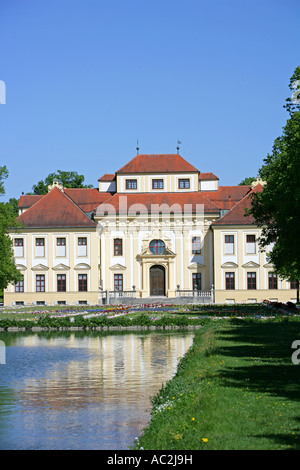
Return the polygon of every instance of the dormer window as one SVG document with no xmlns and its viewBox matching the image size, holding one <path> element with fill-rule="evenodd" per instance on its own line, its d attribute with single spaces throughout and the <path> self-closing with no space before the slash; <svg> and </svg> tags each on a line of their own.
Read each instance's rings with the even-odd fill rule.
<svg viewBox="0 0 300 470">
<path fill-rule="evenodd" d="M 183 179 L 179 179 L 178 184 L 178 188 L 181 189 L 189 189 L 190 187 L 190 180 L 189 178 L 185 178 Z"/>
<path fill-rule="evenodd" d="M 126 179 L 126 189 L 137 189 L 137 180 L 135 179 Z"/>
<path fill-rule="evenodd" d="M 152 182 L 152 189 L 163 189 L 164 185 L 163 183 L 164 183 L 163 179 L 153 179 Z"/>
</svg>

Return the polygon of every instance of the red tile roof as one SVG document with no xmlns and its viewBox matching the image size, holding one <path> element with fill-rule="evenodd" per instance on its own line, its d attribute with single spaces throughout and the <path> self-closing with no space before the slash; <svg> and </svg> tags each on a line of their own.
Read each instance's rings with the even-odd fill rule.
<svg viewBox="0 0 300 470">
<path fill-rule="evenodd" d="M 96 209 L 98 205 L 110 198 L 112 194 L 108 192 L 101 192 L 96 188 L 65 188 L 64 191 L 84 212 L 90 212 Z"/>
<path fill-rule="evenodd" d="M 18 206 L 20 209 L 23 208 L 29 208 L 43 197 L 43 195 L 22 195 L 19 200 Z"/>
<path fill-rule="evenodd" d="M 126 210 L 127 214 L 130 209 L 134 212 L 142 212 L 141 208 L 146 209 L 147 213 L 150 213 L 155 210 L 155 206 L 165 205 L 165 211 L 167 214 L 171 210 L 178 213 L 179 212 L 183 213 L 185 209 L 189 212 L 187 207 L 184 205 L 191 205 L 193 213 L 197 210 L 196 204 L 203 204 L 204 206 L 205 213 L 219 213 L 219 208 L 201 192 L 187 192 L 183 193 L 140 193 L 136 194 L 130 193 L 116 193 L 101 206 L 99 206 L 95 216 L 103 214 L 105 210 L 112 208 L 113 213 L 122 213 Z M 139 210 L 139 205 L 142 206 Z"/>
<path fill-rule="evenodd" d="M 98 181 L 111 181 L 115 180 L 116 176 L 115 174 L 104 174 L 103 176 L 98 179 Z"/>
<path fill-rule="evenodd" d="M 219 180 L 219 178 L 217 176 L 210 172 L 206 173 L 200 173 L 199 176 L 199 180 Z"/>
<path fill-rule="evenodd" d="M 258 184 L 237 203 L 232 209 L 225 213 L 226 214 L 211 225 L 217 226 L 222 225 L 251 225 L 255 224 L 255 220 L 252 215 L 246 216 L 245 213 L 245 209 L 249 209 L 251 206 L 251 195 L 258 192 L 262 191 L 263 187 L 259 184 Z"/>
<path fill-rule="evenodd" d="M 96 227 L 97 224 L 93 221 L 74 203 L 70 197 L 55 187 L 55 188 L 41 198 L 33 205 L 17 218 L 22 223 L 27 227 L 38 228 L 65 227 Z"/>
<path fill-rule="evenodd" d="M 84 212 L 90 212 L 96 209 L 98 206 L 100 204 L 109 198 L 112 194 L 108 192 L 101 193 L 95 188 L 64 188 L 64 193 L 68 195 Z M 27 209 L 33 205 L 46 195 L 22 195 L 19 200 L 19 209 Z"/>
<path fill-rule="evenodd" d="M 185 172 L 198 172 L 200 171 L 185 160 L 185 159 L 178 154 L 162 154 L 148 155 L 142 154 L 136 156 L 125 165 L 115 173 L 142 173 Z"/>
<path fill-rule="evenodd" d="M 217 191 L 201 191 L 205 196 L 213 202 L 221 209 L 229 210 L 239 201 L 251 190 L 251 186 L 247 185 L 241 186 L 219 186 Z"/>
</svg>

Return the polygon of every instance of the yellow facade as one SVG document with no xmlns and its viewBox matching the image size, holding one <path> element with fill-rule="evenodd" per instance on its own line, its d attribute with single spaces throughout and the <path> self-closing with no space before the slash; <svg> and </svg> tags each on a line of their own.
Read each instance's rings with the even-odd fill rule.
<svg viewBox="0 0 300 470">
<path fill-rule="evenodd" d="M 258 241 L 261 231 L 256 225 L 249 226 L 231 225 L 229 226 L 221 226 L 213 228 L 214 241 L 214 261 L 215 303 L 251 303 L 262 302 L 266 300 L 279 302 L 296 301 L 296 289 L 291 289 L 291 283 L 284 279 L 277 278 L 273 273 L 273 266 L 269 263 L 268 258 L 269 248 L 265 251 L 259 250 Z M 233 244 L 232 253 L 226 253 L 225 240 L 225 236 L 233 236 Z M 230 273 L 234 282 L 234 289 L 230 288 L 230 282 L 226 283 L 226 273 Z M 247 236 L 255 237 L 255 243 L 253 248 L 247 241 Z M 269 276 L 277 281 L 269 286 Z"/>
<path fill-rule="evenodd" d="M 25 305 L 36 304 L 55 305 L 63 302 L 73 305 L 82 303 L 97 304 L 99 287 L 98 270 L 99 261 L 98 236 L 96 230 L 90 231 L 80 229 L 67 231 L 43 229 L 36 230 L 33 229 L 11 234 L 12 240 L 19 239 L 23 239 L 23 250 L 18 252 L 18 247 L 14 247 L 15 257 L 15 262 L 23 277 L 23 286 L 24 292 L 16 292 L 16 286 L 10 284 L 5 291 L 5 305 L 17 304 L 23 301 Z M 78 277 L 81 273 L 87 276 L 87 291 L 78 292 Z M 66 292 L 57 292 L 57 275 L 65 275 Z M 79 253 L 78 238 L 87 238 L 86 253 Z M 37 293 L 37 276 L 44 276 L 45 290 Z M 57 239 L 65 238 L 65 252 L 58 252 Z M 43 252 L 37 250 L 36 239 L 44 239 Z"/>
<path fill-rule="evenodd" d="M 56 182 L 49 189 L 49 194 L 42 197 L 21 197 L 19 205 L 20 221 L 27 222 L 17 233 L 9 233 L 13 241 L 16 265 L 23 275 L 23 282 L 15 286 L 10 284 L 4 293 L 4 305 L 70 305 L 102 303 L 108 297 L 146 299 L 174 299 L 186 301 L 195 295 L 207 292 L 216 303 L 260 302 L 264 300 L 296 301 L 296 290 L 285 280 L 270 278 L 269 274 L 273 272 L 266 253 L 260 251 L 258 246 L 259 228 L 253 224 L 237 223 L 224 223 L 250 191 L 251 187 L 218 187 L 218 178 L 211 174 L 202 174 L 177 155 L 160 156 L 136 156 L 142 171 L 126 171 L 127 165 L 121 171 L 100 178 L 98 189 L 67 190 Z M 48 210 L 51 215 L 51 225 L 45 215 Z M 53 211 L 53 201 L 58 201 Z M 56 227 L 56 216 L 59 223 Z M 174 167 L 169 163 L 174 161 Z"/>
</svg>

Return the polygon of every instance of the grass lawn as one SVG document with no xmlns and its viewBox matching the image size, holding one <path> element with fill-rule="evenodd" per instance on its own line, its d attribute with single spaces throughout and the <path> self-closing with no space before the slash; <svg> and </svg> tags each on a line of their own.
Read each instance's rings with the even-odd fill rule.
<svg viewBox="0 0 300 470">
<path fill-rule="evenodd" d="M 297 317 L 276 320 L 236 319 L 215 321 L 211 320 L 196 332 L 193 346 L 181 361 L 175 376 L 153 399 L 153 408 L 151 420 L 135 447 L 147 450 L 195 450 L 199 449 L 216 450 L 265 450 L 300 449 L 300 365 L 293 364 L 291 357 L 294 351 L 291 347 L 293 341 L 300 340 L 300 321 Z"/>
</svg>

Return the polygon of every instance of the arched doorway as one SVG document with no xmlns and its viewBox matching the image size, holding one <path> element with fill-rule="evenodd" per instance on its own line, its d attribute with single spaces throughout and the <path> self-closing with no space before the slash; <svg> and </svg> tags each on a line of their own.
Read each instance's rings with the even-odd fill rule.
<svg viewBox="0 0 300 470">
<path fill-rule="evenodd" d="M 150 296 L 165 296 L 165 269 L 163 266 L 159 265 L 155 265 L 150 268 Z"/>
</svg>

